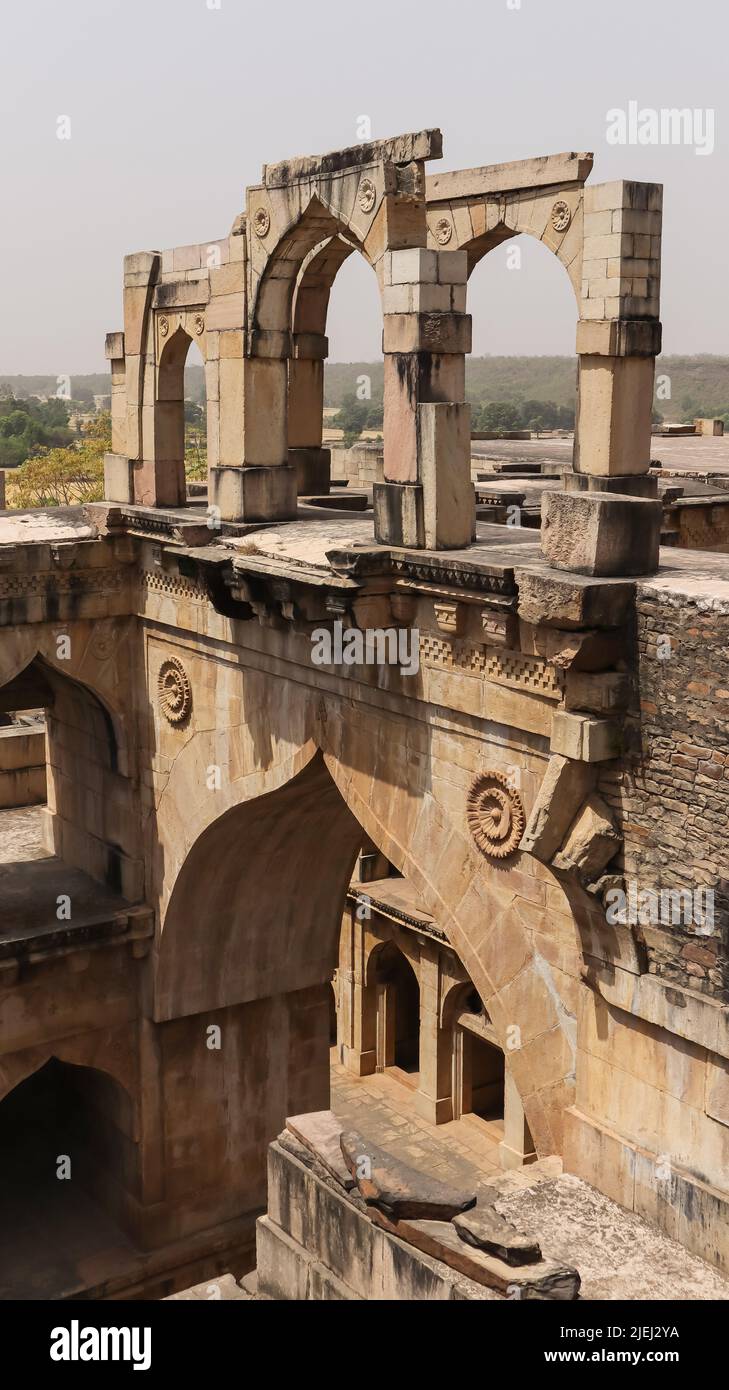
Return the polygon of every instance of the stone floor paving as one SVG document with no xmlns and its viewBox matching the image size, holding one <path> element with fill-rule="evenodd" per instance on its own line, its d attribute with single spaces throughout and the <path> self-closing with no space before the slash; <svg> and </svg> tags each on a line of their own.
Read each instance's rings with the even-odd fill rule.
<svg viewBox="0 0 729 1390">
<path fill-rule="evenodd" d="M 351 1126 L 404 1161 L 476 1193 L 489 1185 L 489 1177 L 501 1174 L 497 1147 L 501 1136 L 497 1125 L 469 1116 L 437 1126 L 423 1119 L 415 1110 L 415 1091 L 388 1072 L 361 1078 L 353 1076 L 338 1063 L 334 1052 L 331 1070 L 331 1107 L 345 1128 Z"/>
</svg>

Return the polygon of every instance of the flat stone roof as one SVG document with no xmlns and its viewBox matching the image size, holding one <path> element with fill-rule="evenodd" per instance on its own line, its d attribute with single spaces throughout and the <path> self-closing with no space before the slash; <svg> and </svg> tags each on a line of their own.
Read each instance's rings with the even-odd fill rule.
<svg viewBox="0 0 729 1390">
<path fill-rule="evenodd" d="M 12 546 L 33 543 L 47 543 L 57 541 L 70 541 L 93 538 L 97 534 L 80 507 L 60 507 L 23 511 L 0 511 L 0 546 Z"/>
<path fill-rule="evenodd" d="M 662 464 L 665 470 L 683 470 L 691 472 L 729 474 L 729 433 L 722 436 L 651 436 L 651 462 Z M 558 465 L 570 464 L 573 452 L 573 436 L 523 440 L 471 440 L 471 458 L 479 463 L 488 461 L 516 463 L 521 461 L 530 463 L 554 461 Z"/>
</svg>

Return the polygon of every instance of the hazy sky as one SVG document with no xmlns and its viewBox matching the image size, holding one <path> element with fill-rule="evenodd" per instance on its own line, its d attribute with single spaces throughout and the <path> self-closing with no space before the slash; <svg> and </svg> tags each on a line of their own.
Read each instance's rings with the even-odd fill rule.
<svg viewBox="0 0 729 1390">
<path fill-rule="evenodd" d="M 3 6 L 0 99 L 2 215 L 0 373 L 104 371 L 103 334 L 121 327 L 121 259 L 126 252 L 210 240 L 225 234 L 244 203 L 244 185 L 259 182 L 261 163 L 356 143 L 358 118 L 369 115 L 374 138 L 439 125 L 445 138 L 442 168 L 456 168 L 569 150 L 595 151 L 593 182 L 626 176 L 665 184 L 662 311 L 665 351 L 727 353 L 729 206 L 727 57 L 729 22 L 727 0 L 451 0 L 307 0 L 96 0 L 16 0 Z M 521 271 L 508 271 L 505 247 L 488 256 L 475 273 L 469 301 L 477 353 L 568 353 L 574 350 L 575 301 L 565 272 L 540 245 L 526 241 Z M 379 354 L 381 326 L 374 276 L 359 256 L 350 258 L 335 284 L 329 323 L 331 357 L 342 362 Z M 714 111 L 714 152 L 704 156 L 683 145 L 610 145 L 606 112 L 632 102 L 642 108 L 683 107 Z M 70 117 L 71 139 L 56 137 L 61 116 Z"/>
</svg>

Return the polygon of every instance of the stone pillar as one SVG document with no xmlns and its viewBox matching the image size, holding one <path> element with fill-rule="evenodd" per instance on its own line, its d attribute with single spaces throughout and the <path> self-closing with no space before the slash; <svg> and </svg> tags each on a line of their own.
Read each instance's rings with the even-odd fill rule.
<svg viewBox="0 0 729 1390">
<path fill-rule="evenodd" d="M 557 493 L 543 503 L 543 548 L 547 559 L 563 568 L 594 575 L 651 573 L 657 568 L 660 530 L 659 504 L 644 505 L 658 496 L 656 479 L 649 476 L 655 359 L 662 343 L 659 312 L 662 188 L 658 185 L 620 181 L 585 188 L 581 319 L 577 328 L 578 394 L 573 475 L 566 477 L 566 490 L 579 495 L 564 504 Z M 626 523 L 626 498 L 640 499 L 644 504 Z M 568 563 L 570 534 L 587 538 Z M 624 543 L 627 532 L 633 532 L 629 547 Z"/>
<path fill-rule="evenodd" d="M 340 974 L 342 1018 L 339 1026 L 342 1064 L 356 1076 L 372 1075 L 376 1069 L 377 1023 L 377 1007 L 376 986 L 366 984 L 364 973 L 365 945 L 365 929 L 354 905 L 347 909 L 342 932 L 343 941 L 340 946 Z"/>
<path fill-rule="evenodd" d="M 322 448 L 325 360 L 328 354 L 328 341 L 325 335 L 313 333 L 296 333 L 293 339 L 293 354 L 288 363 L 288 461 L 295 469 L 298 495 L 329 492 L 331 473 L 330 450 Z"/>
<path fill-rule="evenodd" d="M 396 1031 L 396 990 L 393 985 L 380 981 L 376 986 L 377 1043 L 376 1048 L 376 1072 L 382 1072 L 388 1067 L 394 1065 L 395 1059 Z"/>
<path fill-rule="evenodd" d="M 425 1119 L 435 1125 L 453 1119 L 452 1084 L 452 1031 L 441 1028 L 439 1014 L 439 949 L 429 942 L 421 943 L 419 979 L 420 994 L 419 1083 L 415 1099 L 416 1111 Z"/>
<path fill-rule="evenodd" d="M 288 465 L 287 416 L 287 357 L 241 356 L 221 364 L 219 387 L 220 402 L 219 464 L 209 470 L 211 504 L 219 508 L 222 520 L 233 521 L 286 520 L 296 514 L 296 486 L 294 469 Z"/>
<path fill-rule="evenodd" d="M 374 486 L 376 540 L 385 544 L 431 549 L 461 548 L 470 544 L 475 532 L 475 503 L 470 471 L 470 408 L 465 401 L 465 355 L 471 348 L 471 319 L 465 312 L 467 253 L 412 248 L 385 253 L 383 271 L 384 351 L 384 481 Z"/>
<path fill-rule="evenodd" d="M 157 440 L 160 427 L 157 415 L 155 328 L 152 301 L 159 274 L 160 257 L 158 252 L 143 252 L 124 257 L 124 318 L 125 386 L 127 414 L 126 453 L 131 469 L 131 500 L 140 505 L 156 507 L 183 505 L 185 500 L 184 462 L 181 457 L 170 458 L 170 450 Z"/>
<path fill-rule="evenodd" d="M 505 1068 L 504 1091 L 504 1138 L 499 1147 L 499 1160 L 502 1168 L 507 1169 L 518 1167 L 536 1161 L 537 1155 L 527 1122 L 519 1093 L 507 1060 Z"/>
<path fill-rule="evenodd" d="M 133 475 L 127 447 L 127 411 L 125 341 L 123 331 L 106 334 L 105 355 L 110 364 L 111 378 L 111 417 L 112 451 L 104 456 L 104 496 L 106 500 L 125 503 L 133 502 Z"/>
</svg>

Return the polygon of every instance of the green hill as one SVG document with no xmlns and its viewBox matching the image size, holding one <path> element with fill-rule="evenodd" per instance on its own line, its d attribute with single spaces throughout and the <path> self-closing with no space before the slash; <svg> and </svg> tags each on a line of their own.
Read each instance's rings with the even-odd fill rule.
<svg viewBox="0 0 729 1390">
<path fill-rule="evenodd" d="M 573 357 L 488 356 L 467 358 L 466 374 L 468 399 L 477 404 L 531 400 L 549 401 L 558 406 L 574 406 L 577 359 Z M 660 399 L 655 402 L 659 413 L 672 420 L 697 415 L 729 415 L 729 357 L 708 355 L 690 356 L 675 355 L 658 358 L 657 374 L 670 377 L 671 395 L 669 400 Z M 372 399 L 382 399 L 383 369 L 380 362 L 327 363 L 325 382 L 325 405 L 340 408 L 345 396 L 357 391 L 357 377 L 370 376 Z M 0 376 L 0 389 L 8 386 L 16 397 L 55 394 L 57 379 L 53 375 L 35 376 Z M 110 379 L 106 374 L 74 375 L 71 385 L 74 400 L 91 400 L 94 394 L 109 393 Z M 186 371 L 186 394 L 199 402 L 203 397 L 203 368 L 196 364 Z"/>
</svg>

